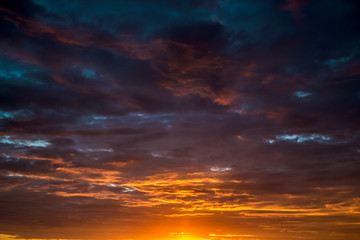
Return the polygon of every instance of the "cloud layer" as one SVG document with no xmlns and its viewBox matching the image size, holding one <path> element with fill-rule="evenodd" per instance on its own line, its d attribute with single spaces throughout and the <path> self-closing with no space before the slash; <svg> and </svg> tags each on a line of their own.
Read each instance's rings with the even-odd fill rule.
<svg viewBox="0 0 360 240">
<path fill-rule="evenodd" d="M 296 1 L 233 1 L 229 0 L 159 1 L 82 1 L 14 0 L 0 3 L 0 12 L 0 237 L 7 239 L 209 239 L 262 239 L 354 240 L 359 238 L 360 187 L 360 106 L 359 3 L 355 1 Z"/>
</svg>

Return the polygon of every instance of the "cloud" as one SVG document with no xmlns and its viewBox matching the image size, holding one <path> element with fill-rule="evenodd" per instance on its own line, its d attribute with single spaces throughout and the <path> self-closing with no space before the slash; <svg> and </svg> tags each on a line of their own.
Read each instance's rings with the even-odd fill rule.
<svg viewBox="0 0 360 240">
<path fill-rule="evenodd" d="M 290 239 L 297 238 L 327 240 L 358 239 L 359 205 L 359 97 L 359 4 L 355 1 L 224 1 L 201 0 L 187 1 L 81 1 L 16 0 L 0 3 L 0 186 L 1 237 L 12 239 L 174 239 L 190 237 L 202 239 Z"/>
<path fill-rule="evenodd" d="M 14 137 L 12 136 L 5 136 L 0 139 L 0 143 L 13 145 L 18 146 L 36 147 L 46 147 L 50 145 L 50 143 L 44 140 L 26 140 L 14 139 Z"/>
</svg>

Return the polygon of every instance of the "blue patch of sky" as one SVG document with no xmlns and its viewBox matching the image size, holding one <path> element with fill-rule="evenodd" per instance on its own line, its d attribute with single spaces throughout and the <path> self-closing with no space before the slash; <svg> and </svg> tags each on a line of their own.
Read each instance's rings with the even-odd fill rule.
<svg viewBox="0 0 360 240">
<path fill-rule="evenodd" d="M 31 64 L 29 64 L 13 60 L 6 57 L 5 56 L 0 54 L 0 79 L 13 82 L 19 82 L 33 84 L 42 84 L 42 83 L 39 79 L 35 79 L 30 76 L 30 74 L 36 72 L 40 71 L 40 68 Z"/>
<path fill-rule="evenodd" d="M 0 138 L 0 143 L 14 145 L 20 147 L 24 146 L 25 147 L 47 147 L 51 145 L 52 144 L 44 140 L 27 140 L 15 139 L 14 137 L 10 136 L 5 136 Z"/>
<path fill-rule="evenodd" d="M 266 142 L 272 144 L 276 141 L 273 139 L 265 139 Z"/>
<path fill-rule="evenodd" d="M 320 143 L 332 143 L 333 139 L 333 138 L 330 137 L 325 135 L 315 134 L 283 134 L 285 135 L 281 135 L 275 136 L 276 140 L 287 141 L 294 141 L 298 143 L 304 143 L 302 142 L 312 141 Z"/>
<path fill-rule="evenodd" d="M 9 68 L 0 63 L 0 68 L 1 66 L 0 73 L 0 77 L 5 79 L 7 80 L 16 78 L 20 78 L 24 75 L 25 71 L 13 69 L 9 69 Z"/>
<path fill-rule="evenodd" d="M 298 91 L 294 93 L 295 96 L 299 98 L 304 98 L 312 95 L 312 93 L 310 92 L 300 91 Z"/>
<path fill-rule="evenodd" d="M 94 120 L 105 120 L 109 119 L 109 117 L 103 116 L 95 116 L 91 118 Z"/>
<path fill-rule="evenodd" d="M 88 116 L 82 119 L 82 122 L 85 122 L 85 124 L 90 126 L 93 125 L 100 125 L 104 127 L 111 126 L 111 122 L 121 122 L 131 124 L 140 125 L 148 123 L 152 123 L 156 122 L 164 124 L 170 124 L 175 115 L 174 113 L 158 113 L 154 114 L 138 113 L 129 113 L 129 114 L 121 116 Z"/>
<path fill-rule="evenodd" d="M 26 110 L 20 109 L 22 110 L 12 111 L 4 111 L 0 110 L 0 119 L 8 119 L 25 118 L 31 117 L 35 114 L 29 110 Z"/>
<path fill-rule="evenodd" d="M 351 58 L 352 57 L 342 57 L 338 58 L 330 59 L 324 62 L 324 64 L 328 65 L 329 67 L 334 68 L 339 64 L 348 62 Z"/>
<path fill-rule="evenodd" d="M 83 76 L 89 79 L 95 79 L 96 77 L 96 71 L 92 69 L 88 69 L 86 68 L 84 69 L 83 69 L 81 73 L 82 75 Z"/>
</svg>

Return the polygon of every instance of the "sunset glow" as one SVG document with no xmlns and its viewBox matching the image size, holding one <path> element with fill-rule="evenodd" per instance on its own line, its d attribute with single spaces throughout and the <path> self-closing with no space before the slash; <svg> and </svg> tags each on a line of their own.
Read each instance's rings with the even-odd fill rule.
<svg viewBox="0 0 360 240">
<path fill-rule="evenodd" d="M 360 0 L 105 0 L 2 0 L 0 7 L 0 240 L 360 240 Z"/>
</svg>

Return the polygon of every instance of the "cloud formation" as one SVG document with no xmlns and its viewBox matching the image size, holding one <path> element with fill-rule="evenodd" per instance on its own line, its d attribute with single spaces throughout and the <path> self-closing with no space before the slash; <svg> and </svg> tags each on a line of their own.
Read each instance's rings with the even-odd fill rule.
<svg viewBox="0 0 360 240">
<path fill-rule="evenodd" d="M 134 239 L 138 240 L 153 239 L 260 239 L 354 240 L 359 238 L 360 107 L 359 68 L 360 17 L 358 1 L 293 0 L 235 1 L 230 0 L 158 1 L 82 1 L 15 0 L 0 2 L 0 239 Z"/>
</svg>

